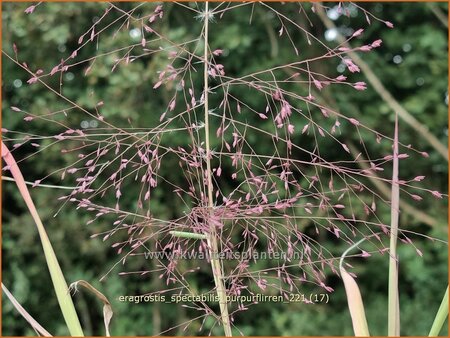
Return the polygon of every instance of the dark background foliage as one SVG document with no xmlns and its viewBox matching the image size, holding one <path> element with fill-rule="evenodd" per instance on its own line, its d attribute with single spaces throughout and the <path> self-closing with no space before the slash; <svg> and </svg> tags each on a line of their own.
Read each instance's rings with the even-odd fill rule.
<svg viewBox="0 0 450 338">
<path fill-rule="evenodd" d="M 383 39 L 382 47 L 363 56 L 384 85 L 403 106 L 446 145 L 448 137 L 447 112 L 447 30 L 425 3 L 369 3 L 360 5 L 378 16 L 395 24 L 392 30 L 375 21 L 365 32 L 360 43 Z M 114 312 L 111 331 L 115 335 L 151 335 L 170 328 L 193 317 L 185 308 L 171 304 L 133 304 L 117 302 L 117 296 L 146 294 L 161 282 L 154 276 L 120 277 L 115 269 L 103 283 L 98 281 L 118 260 L 115 251 L 99 238 L 90 239 L 91 235 L 105 230 L 111 224 L 105 219 L 86 225 L 91 216 L 67 205 L 57 217 L 53 217 L 60 205 L 56 199 L 61 192 L 35 187 L 32 194 L 68 281 L 82 279 L 90 281 L 112 300 Z M 170 100 L 174 89 L 152 90 L 159 71 L 168 61 L 159 55 L 143 58 L 111 72 L 114 60 L 123 55 L 117 52 L 96 62 L 87 76 L 83 76 L 87 63 L 64 74 L 63 94 L 90 111 L 103 99 L 102 114 L 114 124 L 128 120 L 135 126 L 151 126 L 159 120 L 160 113 Z M 3 282 L 27 310 L 54 335 L 68 335 L 60 314 L 35 227 L 14 184 L 3 181 L 2 266 Z M 20 60 L 26 61 L 31 69 L 51 70 L 59 59 L 67 57 L 78 45 L 77 39 L 102 15 L 108 3 L 43 3 L 30 16 L 23 13 L 28 3 L 2 3 L 3 49 L 13 56 L 13 42 L 17 45 Z M 291 44 L 278 37 L 279 23 L 261 6 L 256 5 L 250 25 L 251 6 L 229 12 L 212 23 L 211 49 L 224 49 L 223 63 L 228 75 L 244 74 L 290 62 L 295 56 Z M 447 283 L 447 245 L 414 236 L 415 245 L 425 254 L 420 258 L 410 246 L 400 246 L 400 299 L 402 335 L 427 335 Z M 330 304 L 305 305 L 264 303 L 238 315 L 235 322 L 245 335 L 349 335 L 353 333 L 343 288 L 339 277 L 330 276 L 331 284 L 336 291 L 330 295 Z M 22 115 L 11 111 L 11 105 L 32 112 L 57 111 L 66 105 L 41 85 L 27 86 L 28 75 L 3 55 L 2 60 L 2 125 L 9 130 L 28 130 Z M 338 86 L 316 94 L 340 111 L 387 135 L 393 135 L 394 113 L 370 86 L 363 93 Z M 388 260 L 385 254 L 365 260 L 352 260 L 367 310 L 371 334 L 385 335 L 387 325 L 387 290 Z M 427 187 L 447 193 L 448 163 L 407 125 L 400 120 L 400 141 L 430 153 L 429 159 L 410 159 L 401 169 L 401 177 L 410 178 L 425 174 Z M 201 30 L 202 22 L 193 18 L 192 12 L 173 3 L 164 3 L 165 19 L 157 23 L 159 31 L 172 40 L 187 40 L 196 38 Z M 401 227 L 442 239 L 447 238 L 447 204 L 426 196 L 417 207 L 435 220 L 435 226 L 431 227 L 406 214 L 401 215 Z M 71 164 L 70 155 L 63 158 L 57 145 L 21 161 L 21 169 L 28 182 L 44 177 L 53 170 Z M 87 335 L 104 335 L 100 306 L 91 296 L 80 293 L 74 299 Z M 102 39 L 97 51 L 95 43 L 83 48 L 79 58 L 85 59 L 141 40 L 129 33 L 138 27 L 131 26 L 118 31 L 114 39 Z M 326 29 L 311 9 L 311 4 L 302 4 L 313 24 L 309 26 L 297 7 L 278 4 L 273 5 L 331 46 L 336 42 L 324 40 Z M 3 295 L 2 335 L 32 335 L 32 330 Z M 153 197 L 159 214 L 171 219 L 182 213 L 182 205 L 173 205 L 173 200 L 168 193 Z M 342 32 L 366 26 L 364 15 L 356 9 L 349 19 L 342 16 L 334 22 Z M 40 135 L 58 134 L 58 125 L 37 121 L 33 125 L 33 132 Z M 201 322 L 194 322 L 185 332 L 182 327 L 166 332 L 172 335 L 197 335 Z M 292 37 L 298 49 L 307 55 L 314 55 L 302 35 L 294 33 Z M 345 243 L 322 238 L 335 256 L 345 251 Z M 72 123 L 95 123 L 84 116 L 75 113 L 68 116 Z M 232 93 L 255 105 L 264 105 L 257 96 L 245 97 L 246 92 Z M 26 158 L 35 149 L 25 146 L 15 153 L 18 158 Z M 174 169 L 160 174 L 175 181 L 184 179 Z M 136 11 L 135 15 L 151 12 L 156 4 L 146 3 Z M 339 70 L 339 63 L 332 61 L 318 65 L 326 70 Z M 340 150 L 329 145 L 327 157 L 340 159 Z M 129 260 L 127 268 L 137 270 L 148 262 Z M 359 136 L 343 129 L 348 141 L 358 145 Z M 199 334 L 207 334 L 215 322 L 208 319 Z M 117 7 L 127 11 L 135 7 L 135 3 L 116 3 Z M 185 145 L 185 136 L 174 135 L 172 142 Z M 367 137 L 366 145 L 374 150 L 381 146 Z M 447 3 L 433 4 L 447 16 Z M 116 20 L 118 12 L 112 11 L 104 23 Z M 313 143 L 312 139 L 299 136 L 294 142 Z M 199 274 L 197 288 L 210 277 Z M 362 74 L 352 74 L 352 81 L 365 80 Z M 60 184 L 55 174 L 46 183 Z M 127 194 L 136 194 L 138 187 L 128 187 Z M 258 140 L 259 150 L 271 146 Z M 221 334 L 220 328 L 215 327 L 212 334 Z M 52 86 L 57 87 L 59 79 L 55 77 Z M 43 140 L 41 149 L 52 141 Z M 337 3 L 325 3 L 333 8 Z M 201 77 L 196 80 L 201 89 Z M 130 203 L 125 196 L 122 203 Z"/>
</svg>

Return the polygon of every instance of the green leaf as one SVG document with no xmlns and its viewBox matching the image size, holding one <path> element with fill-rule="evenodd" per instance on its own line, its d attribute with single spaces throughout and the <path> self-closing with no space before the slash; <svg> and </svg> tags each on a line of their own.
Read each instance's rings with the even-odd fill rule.
<svg viewBox="0 0 450 338">
<path fill-rule="evenodd" d="M 3 158 L 10 169 L 10 171 L 29 210 L 34 220 L 38 230 L 45 257 L 50 273 L 54 288 L 61 310 L 70 333 L 73 336 L 84 336 L 72 299 L 69 293 L 67 284 L 48 236 L 36 209 L 29 192 L 22 174 L 14 158 L 4 143 L 2 141 L 2 147 L 1 152 Z"/>
<path fill-rule="evenodd" d="M 204 234 L 200 234 L 187 232 L 177 231 L 170 231 L 170 234 L 175 237 L 187 238 L 198 239 L 207 239 L 207 236 Z"/>
<path fill-rule="evenodd" d="M 449 290 L 448 285 L 444 296 L 433 323 L 432 327 L 429 334 L 430 337 L 437 336 L 438 336 L 443 326 L 443 325 L 448 317 L 449 312 L 449 308 L 448 304 L 449 300 L 448 295 Z"/>
</svg>

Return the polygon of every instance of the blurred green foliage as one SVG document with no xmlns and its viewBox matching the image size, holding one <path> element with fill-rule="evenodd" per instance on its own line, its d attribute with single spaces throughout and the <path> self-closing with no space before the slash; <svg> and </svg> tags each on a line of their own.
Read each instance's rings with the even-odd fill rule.
<svg viewBox="0 0 450 338">
<path fill-rule="evenodd" d="M 375 52 L 362 55 L 397 100 L 446 145 L 448 136 L 447 116 L 447 30 L 431 11 L 427 3 L 368 3 L 360 5 L 382 18 L 393 22 L 396 28 L 391 30 L 378 21 L 371 24 L 361 39 L 361 45 L 381 38 L 384 44 Z M 158 321 L 162 320 L 161 332 L 194 317 L 196 313 L 172 304 L 131 304 L 118 302 L 115 298 L 121 295 L 136 295 L 151 292 L 159 282 L 156 276 L 119 276 L 115 268 L 102 283 L 98 281 L 118 260 L 117 253 L 99 238 L 90 239 L 90 235 L 104 231 L 111 225 L 106 218 L 85 226 L 91 216 L 68 205 L 54 218 L 60 204 L 55 200 L 64 192 L 35 188 L 32 194 L 68 281 L 86 279 L 101 290 L 113 303 L 114 314 L 111 331 L 115 335 L 150 335 L 158 332 Z M 100 111 L 110 122 L 120 124 L 127 120 L 132 126 L 151 126 L 158 122 L 160 114 L 174 95 L 176 88 L 151 89 L 168 60 L 162 53 L 140 59 L 111 71 L 116 59 L 124 56 L 127 50 L 117 51 L 119 47 L 140 43 L 140 37 L 134 38 L 130 31 L 137 28 L 131 23 L 129 27 L 110 29 L 98 41 L 83 48 L 77 58 L 82 60 L 115 50 L 94 62 L 88 76 L 83 76 L 89 64 L 81 64 L 64 75 L 63 95 L 92 111 L 99 101 L 105 101 Z M 53 335 L 67 335 L 52 288 L 35 228 L 13 183 L 3 182 L 2 270 L 3 282 L 27 310 Z M 78 39 L 104 12 L 108 3 L 43 3 L 30 15 L 23 13 L 30 3 L 3 3 L 3 50 L 14 56 L 13 43 L 17 45 L 19 61 L 26 61 L 30 69 L 49 70 L 78 47 Z M 244 74 L 290 62 L 297 57 L 287 38 L 278 38 L 279 23 L 262 5 L 241 7 L 212 21 L 211 50 L 219 48 L 225 51 L 221 60 L 229 76 Z M 421 259 L 410 246 L 400 248 L 401 335 L 427 335 L 447 283 L 447 245 L 414 236 L 414 244 L 425 254 Z M 336 291 L 331 295 L 329 304 L 311 305 L 263 303 L 237 315 L 234 322 L 245 335 L 352 335 L 352 327 L 341 282 L 338 277 L 330 275 L 330 283 Z M 12 130 L 26 130 L 22 115 L 12 112 L 10 106 L 16 106 L 26 111 L 43 113 L 67 108 L 67 104 L 41 85 L 27 86 L 28 75 L 3 55 L 2 60 L 2 97 L 3 127 Z M 387 255 L 351 260 L 361 288 L 371 333 L 384 336 L 387 324 Z M 394 114 L 370 87 L 363 93 L 336 86 L 318 94 L 342 112 L 387 135 L 392 135 Z M 447 163 L 420 137 L 404 123 L 400 122 L 400 141 L 430 153 L 429 159 L 415 157 L 402 162 L 401 176 L 410 179 L 420 174 L 427 177 L 426 186 L 447 193 Z M 165 19 L 156 24 L 159 31 L 172 41 L 188 41 L 200 35 L 202 23 L 187 9 L 168 2 L 164 4 Z M 436 220 L 437 226 L 431 228 L 406 215 L 401 217 L 401 227 L 445 240 L 447 233 L 447 203 L 425 196 L 419 207 Z M 52 146 L 21 162 L 23 174 L 30 182 L 45 176 L 52 170 L 70 165 L 75 158 L 70 155 L 62 157 L 58 146 Z M 86 335 L 104 335 L 100 305 L 88 295 L 80 293 L 74 297 Z M 296 6 L 275 3 L 274 6 L 330 45 L 335 44 L 324 40 L 325 29 L 308 4 L 302 4 L 313 24 L 309 25 Z M 3 335 L 31 335 L 35 333 L 3 296 Z M 170 219 L 182 213 L 183 206 L 168 194 L 159 194 L 152 209 Z M 201 321 L 194 321 L 184 332 L 182 326 L 164 333 L 172 335 L 222 333 L 209 318 L 200 330 Z M 352 18 L 341 17 L 335 22 L 342 30 L 366 26 L 364 15 L 360 13 Z M 54 135 L 60 133 L 57 124 L 33 121 L 33 134 Z M 302 56 L 315 54 L 300 32 L 292 32 L 292 38 Z M 323 236 L 319 239 L 337 256 L 345 250 L 345 243 Z M 388 144 L 377 145 L 373 137 L 361 130 L 366 147 L 389 154 Z M 76 129 L 86 116 L 74 111 L 65 121 Z M 210 283 L 210 276 L 205 268 L 191 284 L 203 290 L 202 282 Z M 338 74 L 339 65 L 333 61 L 317 65 L 321 71 Z M 148 262 L 133 259 L 126 262 L 128 272 L 144 268 Z M 329 159 L 340 158 L 342 152 L 323 141 Z M 144 3 L 133 14 L 139 16 L 153 11 L 155 3 Z M 270 145 L 270 140 L 255 138 L 249 141 L 262 151 Z M 168 135 L 173 144 L 187 144 L 187 135 Z M 263 107 L 265 101 L 254 95 L 244 98 L 251 105 Z M 172 181 L 182 181 L 175 169 L 160 173 Z M 106 25 L 118 18 L 121 13 L 113 9 L 101 24 Z M 343 128 L 342 133 L 357 145 L 360 137 Z M 25 146 L 15 153 L 23 159 L 34 150 Z M 296 143 L 313 144 L 311 137 L 297 135 Z M 118 8 L 128 11 L 137 5 L 132 3 L 115 3 Z M 57 75 L 48 82 L 53 88 L 59 88 L 59 79 Z M 149 48 L 168 47 L 159 41 L 148 44 Z M 137 194 L 139 187 L 127 187 L 127 195 Z M 364 80 L 362 74 L 351 74 L 351 81 Z M 243 90 L 231 93 L 242 99 L 248 94 Z M 437 6 L 446 15 L 448 5 L 440 2 Z M 45 182 L 59 184 L 57 174 Z M 201 89 L 201 76 L 195 75 L 194 81 Z M 384 222 L 389 222 L 389 209 L 385 208 Z M 51 144 L 52 139 L 41 142 L 41 148 Z M 64 184 L 73 184 L 68 177 Z M 114 203 L 114 196 L 105 197 Z M 305 88 L 296 88 L 300 92 L 305 93 Z M 337 3 L 325 3 L 332 8 Z M 125 198 L 122 204 L 132 203 Z"/>
</svg>

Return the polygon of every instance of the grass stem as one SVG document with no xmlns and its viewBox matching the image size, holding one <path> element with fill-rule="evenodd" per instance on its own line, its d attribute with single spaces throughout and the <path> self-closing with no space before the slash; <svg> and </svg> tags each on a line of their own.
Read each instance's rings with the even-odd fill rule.
<svg viewBox="0 0 450 338">
<path fill-rule="evenodd" d="M 399 210 L 399 185 L 398 181 L 399 171 L 399 163 L 398 156 L 399 152 L 398 147 L 398 117 L 396 113 L 395 120 L 395 125 L 393 151 L 393 169 L 392 180 L 391 203 L 391 218 L 389 260 L 389 270 L 388 293 L 388 336 L 400 336 L 400 318 L 399 303 L 398 280 L 398 267 L 397 244 L 398 232 Z"/>
<path fill-rule="evenodd" d="M 205 5 L 204 30 L 204 110 L 205 136 L 207 175 L 208 207 L 211 213 L 214 205 L 213 196 L 211 161 L 211 151 L 209 133 L 209 105 L 208 94 L 209 90 L 208 73 L 208 44 L 209 22 L 209 4 L 206 0 Z M 232 336 L 227 304 L 225 288 L 223 282 L 223 271 L 219 259 L 217 258 L 218 248 L 217 235 L 215 227 L 211 225 L 207 239 L 211 260 L 211 266 L 214 278 L 217 293 L 219 300 L 219 304 L 225 335 L 228 337 Z"/>
</svg>

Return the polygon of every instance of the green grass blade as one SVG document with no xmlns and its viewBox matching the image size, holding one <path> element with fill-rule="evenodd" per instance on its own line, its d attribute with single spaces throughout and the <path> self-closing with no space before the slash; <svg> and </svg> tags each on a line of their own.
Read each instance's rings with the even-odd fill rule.
<svg viewBox="0 0 450 338">
<path fill-rule="evenodd" d="M 193 233 L 189 232 L 175 231 L 171 231 L 169 232 L 172 236 L 177 237 L 185 238 L 200 239 L 207 239 L 207 236 L 204 234 Z"/>
<path fill-rule="evenodd" d="M 448 285 L 446 291 L 439 308 L 434 320 L 432 327 L 429 334 L 430 337 L 438 336 L 449 314 L 449 298 L 448 294 L 449 292 L 449 288 Z"/>
<path fill-rule="evenodd" d="M 388 336 L 400 336 L 400 318 L 399 303 L 398 280 L 398 267 L 397 244 L 398 232 L 399 210 L 399 190 L 398 177 L 399 167 L 398 152 L 398 117 L 396 114 L 395 119 L 395 125 L 394 140 L 392 185 L 391 200 L 391 223 L 390 234 L 389 267 L 388 296 Z"/>
<path fill-rule="evenodd" d="M 2 289 L 3 291 L 16 309 L 22 316 L 33 328 L 39 335 L 47 337 L 52 337 L 52 335 L 35 320 L 21 305 L 10 292 L 7 288 L 3 283 L 1 283 Z"/>
<path fill-rule="evenodd" d="M 70 293 L 68 291 L 68 287 L 52 246 L 29 192 L 22 174 L 14 158 L 4 143 L 2 141 L 2 146 L 1 153 L 4 160 L 9 167 L 11 173 L 26 204 L 36 224 L 47 263 L 55 291 L 61 310 L 70 333 L 73 336 L 84 336 Z"/>
</svg>

